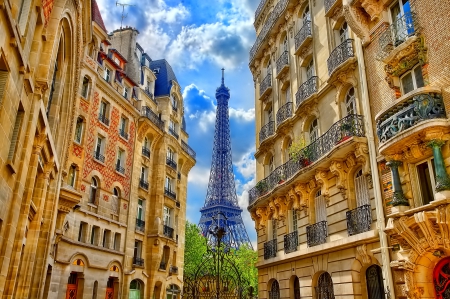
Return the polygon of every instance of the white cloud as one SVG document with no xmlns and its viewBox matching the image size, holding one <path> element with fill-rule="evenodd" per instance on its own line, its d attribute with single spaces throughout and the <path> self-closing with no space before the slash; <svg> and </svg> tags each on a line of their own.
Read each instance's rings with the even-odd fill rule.
<svg viewBox="0 0 450 299">
<path fill-rule="evenodd" d="M 214 130 L 214 129 L 216 114 L 214 111 L 198 111 L 194 114 L 190 114 L 188 117 L 191 119 L 197 119 L 197 125 L 198 126 L 193 129 L 199 129 L 203 132 L 215 131 Z"/>
<path fill-rule="evenodd" d="M 242 156 L 241 160 L 234 163 L 236 169 L 245 179 L 249 179 L 255 176 L 256 166 L 256 161 L 253 157 L 254 148 L 252 151 Z"/>
<path fill-rule="evenodd" d="M 229 109 L 229 114 L 230 118 L 234 118 L 248 122 L 252 121 L 253 122 L 255 118 L 255 109 L 253 108 L 246 110 L 240 108 L 236 109 L 231 107 Z"/>
<path fill-rule="evenodd" d="M 188 183 L 193 185 L 202 186 L 208 186 L 210 170 L 211 169 L 198 166 L 198 165 L 193 167 L 189 173 L 188 179 Z"/>
</svg>

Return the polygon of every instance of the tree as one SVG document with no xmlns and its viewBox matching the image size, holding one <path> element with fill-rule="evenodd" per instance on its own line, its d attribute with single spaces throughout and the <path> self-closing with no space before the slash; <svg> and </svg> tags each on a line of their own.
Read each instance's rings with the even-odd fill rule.
<svg viewBox="0 0 450 299">
<path fill-rule="evenodd" d="M 201 232 L 197 225 L 186 220 L 185 239 L 185 250 L 184 267 L 185 275 L 193 275 L 202 261 L 203 257 L 207 250 L 206 243 L 206 238 L 202 236 Z"/>
</svg>

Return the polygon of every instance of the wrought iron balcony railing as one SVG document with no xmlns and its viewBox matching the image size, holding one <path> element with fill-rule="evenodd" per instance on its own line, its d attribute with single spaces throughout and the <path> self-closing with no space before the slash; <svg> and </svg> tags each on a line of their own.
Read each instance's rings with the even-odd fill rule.
<svg viewBox="0 0 450 299">
<path fill-rule="evenodd" d="M 314 224 L 310 225 L 306 227 L 307 237 L 307 243 L 308 247 L 311 247 L 325 243 L 326 243 L 326 239 L 328 235 L 327 221 L 321 221 Z"/>
<path fill-rule="evenodd" d="M 174 265 L 170 266 L 169 271 L 170 274 L 178 274 L 178 267 L 176 266 L 172 266 Z"/>
<path fill-rule="evenodd" d="M 291 117 L 293 113 L 293 107 L 292 102 L 289 102 L 285 104 L 277 111 L 277 116 L 276 114 L 277 120 L 277 126 L 278 126 L 287 119 Z"/>
<path fill-rule="evenodd" d="M 139 231 L 144 232 L 145 230 L 145 221 L 144 221 L 140 219 L 136 219 L 136 230 Z"/>
<path fill-rule="evenodd" d="M 249 54 L 250 56 L 250 61 L 253 61 L 257 52 L 261 46 L 261 45 L 268 36 L 270 31 L 273 27 L 276 22 L 279 18 L 285 11 L 288 5 L 289 1 L 290 0 L 280 0 L 275 6 L 272 11 L 269 15 L 265 22 L 263 27 L 256 39 L 255 43 L 252 47 Z"/>
<path fill-rule="evenodd" d="M 174 129 L 169 127 L 168 132 L 169 130 L 169 133 L 177 139 L 179 139 L 179 135 L 176 133 Z"/>
<path fill-rule="evenodd" d="M 173 190 L 166 188 L 165 189 L 164 194 L 174 200 L 176 200 L 176 194 Z"/>
<path fill-rule="evenodd" d="M 411 36 L 415 35 L 417 28 L 417 23 L 415 14 L 409 11 L 399 18 L 392 24 L 380 35 L 379 40 L 379 47 L 380 45 L 379 54 L 380 58 L 387 56 L 392 50 L 407 40 Z"/>
<path fill-rule="evenodd" d="M 153 112 L 150 108 L 151 107 L 144 106 L 143 108 L 142 106 L 141 114 L 147 118 L 152 122 L 162 131 L 164 131 L 164 121 L 163 121 L 160 119 L 159 119 L 158 115 Z"/>
<path fill-rule="evenodd" d="M 121 129 L 119 129 L 119 135 L 125 139 L 129 140 L 128 139 L 128 134 L 125 130 Z"/>
<path fill-rule="evenodd" d="M 318 78 L 317 76 L 313 76 L 310 78 L 300 86 L 296 94 L 296 108 L 298 108 L 302 102 L 303 102 L 312 95 L 317 92 L 318 88 Z"/>
<path fill-rule="evenodd" d="M 289 253 L 296 251 L 298 246 L 298 231 L 294 231 L 290 233 L 285 235 L 284 238 L 284 250 L 286 254 Z"/>
<path fill-rule="evenodd" d="M 363 205 L 355 209 L 346 212 L 347 225 L 348 235 L 350 236 L 368 231 L 370 230 L 371 224 L 372 223 L 371 206 L 369 205 Z"/>
<path fill-rule="evenodd" d="M 266 139 L 274 134 L 274 121 L 271 121 L 262 127 L 259 133 L 259 140 L 260 144 Z"/>
<path fill-rule="evenodd" d="M 170 157 L 166 157 L 166 164 L 175 170 L 177 170 L 177 163 L 171 158 Z"/>
<path fill-rule="evenodd" d="M 274 257 L 276 257 L 277 251 L 277 240 L 275 239 L 272 240 L 264 243 L 264 259 L 268 259 Z"/>
<path fill-rule="evenodd" d="M 148 181 L 147 181 L 142 178 L 141 178 L 139 183 L 140 187 L 146 190 L 148 190 L 149 186 L 149 185 Z"/>
<path fill-rule="evenodd" d="M 134 256 L 133 259 L 133 265 L 142 266 L 144 266 L 144 259 L 139 257 Z"/>
<path fill-rule="evenodd" d="M 165 261 L 161 261 L 159 267 L 160 270 L 166 270 L 167 264 Z"/>
<path fill-rule="evenodd" d="M 266 75 L 266 76 L 260 84 L 260 96 L 262 96 L 268 89 L 272 87 L 272 74 L 270 73 Z"/>
<path fill-rule="evenodd" d="M 148 158 L 150 158 L 150 149 L 146 148 L 147 147 L 142 147 L 142 155 Z"/>
<path fill-rule="evenodd" d="M 347 39 L 347 40 L 343 42 L 332 51 L 327 61 L 328 69 L 329 76 L 342 64 L 352 57 L 354 57 L 353 43 L 353 39 Z"/>
<path fill-rule="evenodd" d="M 284 67 L 289 66 L 289 53 L 288 51 L 284 51 L 278 59 L 276 63 L 277 72 L 277 76 L 282 71 Z"/>
<path fill-rule="evenodd" d="M 325 13 L 328 13 L 333 6 L 334 4 L 337 0 L 325 0 L 324 3 L 325 9 Z"/>
<path fill-rule="evenodd" d="M 105 161 L 105 157 L 98 151 L 94 151 L 93 155 L 96 160 L 101 162 L 104 163 Z"/>
<path fill-rule="evenodd" d="M 117 163 L 116 166 L 116 171 L 122 174 L 126 173 L 125 172 L 124 166 L 123 168 L 120 164 Z"/>
<path fill-rule="evenodd" d="M 100 113 L 98 119 L 104 124 L 108 126 L 109 126 L 109 120 L 106 116 L 106 115 Z"/>
<path fill-rule="evenodd" d="M 312 37 L 311 26 L 311 21 L 305 21 L 302 27 L 298 32 L 295 37 L 295 46 L 296 52 L 308 37 Z"/>
<path fill-rule="evenodd" d="M 430 119 L 437 119 L 439 118 L 446 119 L 446 112 L 441 93 L 428 92 L 424 91 L 424 92 L 414 94 L 413 96 L 406 98 L 402 101 L 389 109 L 376 118 L 377 126 L 377 133 L 380 143 L 384 143 L 400 133 L 414 126 L 423 121 Z"/>
<path fill-rule="evenodd" d="M 166 225 L 163 225 L 163 235 L 170 238 L 173 238 L 173 235 L 174 229 Z"/>
<path fill-rule="evenodd" d="M 148 87 L 147 86 L 144 90 L 144 91 L 152 101 L 156 104 L 158 104 L 158 103 L 155 98 L 153 93 L 152 93 Z"/>
<path fill-rule="evenodd" d="M 317 161 L 324 156 L 337 145 L 349 138 L 355 136 L 361 137 L 365 136 L 362 116 L 353 114 L 354 115 L 349 115 L 333 124 L 328 131 L 313 142 L 304 148 L 302 150 L 301 154 L 304 158 L 297 161 L 291 159 L 271 172 L 271 174 L 256 184 L 249 192 L 249 205 L 255 202 L 259 197 L 264 195 L 270 191 L 278 185 L 281 179 L 288 180 L 296 174 L 302 169 Z"/>
<path fill-rule="evenodd" d="M 256 21 L 260 15 L 263 10 L 265 6 L 268 1 L 269 0 L 261 0 L 255 12 L 255 18 L 254 20 Z"/>
<path fill-rule="evenodd" d="M 172 110 L 176 112 L 178 111 L 178 107 L 174 105 L 172 105 Z"/>
<path fill-rule="evenodd" d="M 181 142 L 181 146 L 184 151 L 195 160 L 196 158 L 196 153 L 187 143 L 182 140 Z"/>
</svg>

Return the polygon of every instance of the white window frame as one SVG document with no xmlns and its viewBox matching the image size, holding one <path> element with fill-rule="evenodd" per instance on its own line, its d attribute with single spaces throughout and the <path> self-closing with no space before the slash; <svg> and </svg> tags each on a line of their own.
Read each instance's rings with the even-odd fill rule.
<svg viewBox="0 0 450 299">
<path fill-rule="evenodd" d="M 173 213 L 173 209 L 170 208 L 166 206 L 164 206 L 163 209 L 163 224 L 169 227 L 172 227 L 172 221 Z"/>
<path fill-rule="evenodd" d="M 348 38 L 349 40 L 349 27 L 347 23 L 347 22 L 344 21 L 341 25 L 339 29 L 339 38 L 340 44 L 344 43 Z"/>
<path fill-rule="evenodd" d="M 85 99 L 87 99 L 89 94 L 90 86 L 90 82 L 88 77 L 86 76 L 84 76 L 83 79 L 81 91 L 81 96 Z"/>
<path fill-rule="evenodd" d="M 312 57 L 310 61 L 306 67 L 305 66 L 306 74 L 306 80 L 305 82 L 314 76 L 315 76 L 314 61 L 314 60 Z"/>
<path fill-rule="evenodd" d="M 69 169 L 68 180 L 68 185 L 74 188 L 75 188 L 77 176 L 77 167 L 75 165 L 71 165 Z"/>
<path fill-rule="evenodd" d="M 144 220 L 145 218 L 145 200 L 141 198 L 138 198 L 138 202 L 137 209 L 136 219 L 140 220 Z"/>
<path fill-rule="evenodd" d="M 419 64 L 417 64 L 412 68 L 408 71 L 403 74 L 402 75 L 400 78 L 400 82 L 402 94 L 403 95 L 422 87 L 418 87 L 417 82 L 417 80 L 415 70 L 422 67 L 419 62 Z M 408 74 L 412 74 L 411 75 L 413 86 L 413 90 L 412 90 L 408 92 L 404 92 L 403 80 Z M 422 70 L 420 70 L 421 76 L 422 74 L 422 80 L 424 84 L 424 80 Z"/>
<path fill-rule="evenodd" d="M 312 143 L 320 137 L 319 134 L 319 126 L 318 119 L 316 118 L 312 120 L 309 127 L 309 137 L 310 143 Z"/>
<path fill-rule="evenodd" d="M 315 195 L 314 201 L 315 205 L 314 207 L 315 209 L 315 222 L 317 223 L 323 221 L 327 221 L 326 205 L 326 201 L 324 196 L 322 195 L 321 190 L 318 190 Z"/>
<path fill-rule="evenodd" d="M 76 122 L 75 133 L 74 140 L 77 144 L 81 144 L 83 135 L 84 123 L 83 119 L 80 117 L 78 117 Z"/>
<path fill-rule="evenodd" d="M 168 158 L 173 161 L 175 161 L 175 152 L 169 147 L 168 146 L 167 154 L 167 158 Z"/>
<path fill-rule="evenodd" d="M 99 111 L 101 115 L 103 115 L 105 117 L 109 118 L 109 105 L 110 105 L 106 100 L 102 100 L 100 104 L 100 111 Z"/>
<path fill-rule="evenodd" d="M 100 135 L 97 135 L 97 137 L 95 149 L 96 153 L 98 153 L 102 155 L 104 154 L 104 151 L 106 140 L 107 139 Z M 100 143 L 100 147 L 99 145 Z"/>
<path fill-rule="evenodd" d="M 111 78 L 111 74 L 112 72 L 107 66 L 105 69 L 104 75 L 104 79 L 106 82 L 110 82 Z"/>
<path fill-rule="evenodd" d="M 353 86 L 347 90 L 345 98 L 345 116 L 352 114 L 357 114 L 356 103 L 356 96 L 355 94 L 356 92 Z M 350 91 L 353 90 L 353 95 L 350 94 Z M 349 113 L 351 109 L 352 111 L 353 109 L 353 113 Z"/>
<path fill-rule="evenodd" d="M 124 116 L 122 115 L 120 119 L 120 122 L 119 127 L 124 133 L 128 133 L 128 119 Z"/>
<path fill-rule="evenodd" d="M 359 169 L 359 170 L 355 172 L 354 181 L 354 187 L 357 206 L 358 207 L 366 205 L 370 205 L 370 201 L 369 188 L 367 180 L 367 178 L 363 173 L 362 169 Z"/>
<path fill-rule="evenodd" d="M 292 225 L 291 232 L 298 231 L 298 214 L 296 210 L 294 209 L 291 210 L 292 216 Z"/>
<path fill-rule="evenodd" d="M 117 165 L 122 166 L 120 167 L 124 167 L 124 160 L 125 154 L 125 150 L 124 150 L 120 148 L 118 148 L 117 155 Z"/>
<path fill-rule="evenodd" d="M 304 25 L 307 21 L 311 21 L 311 13 L 309 9 L 309 5 L 308 7 L 307 5 L 303 11 L 302 16 L 302 24 Z"/>
<path fill-rule="evenodd" d="M 140 178 L 142 181 L 147 182 L 148 180 L 148 168 L 144 166 L 141 166 L 141 173 Z"/>
<path fill-rule="evenodd" d="M 126 86 L 124 86 L 123 95 L 124 98 L 127 99 L 129 98 L 129 93 L 130 87 Z"/>
<path fill-rule="evenodd" d="M 99 189 L 99 184 L 97 180 L 98 179 L 92 178 L 91 181 L 89 196 L 88 201 L 89 203 L 94 204 L 96 203 L 96 199 L 98 198 L 99 194 L 98 195 Z"/>
</svg>

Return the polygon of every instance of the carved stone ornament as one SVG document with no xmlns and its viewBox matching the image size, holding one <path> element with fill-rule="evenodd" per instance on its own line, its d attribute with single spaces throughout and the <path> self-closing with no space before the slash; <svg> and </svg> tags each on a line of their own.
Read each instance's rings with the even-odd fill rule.
<svg viewBox="0 0 450 299">
<path fill-rule="evenodd" d="M 277 220 L 278 218 L 278 211 L 276 206 L 274 202 L 274 200 L 270 200 L 269 203 L 268 218 L 275 219 Z"/>
<path fill-rule="evenodd" d="M 361 5 L 367 13 L 368 14 L 370 15 L 371 21 L 373 21 L 379 18 L 380 15 L 384 8 L 383 1 L 379 0 L 361 0 Z"/>
<path fill-rule="evenodd" d="M 280 196 L 276 198 L 275 197 L 274 204 L 277 209 L 278 219 L 280 220 L 284 220 L 287 214 L 288 206 L 288 204 L 285 196 Z"/>
<path fill-rule="evenodd" d="M 308 46 L 304 47 L 303 48 L 300 53 L 299 56 L 302 60 L 304 60 L 311 55 L 312 55 L 312 49 L 313 43 L 310 43 Z"/>
<path fill-rule="evenodd" d="M 306 184 L 297 184 L 294 189 L 296 194 L 299 196 L 300 202 L 300 209 L 307 208 L 308 206 L 308 199 L 310 191 L 309 186 Z"/>
<path fill-rule="evenodd" d="M 367 247 L 366 244 L 361 245 L 356 247 L 357 253 L 358 254 L 363 265 L 367 265 L 371 264 L 371 258 L 367 251 Z"/>
<path fill-rule="evenodd" d="M 296 210 L 294 211 L 300 210 L 300 196 L 298 196 L 294 188 L 291 188 L 288 192 L 288 197 L 289 197 L 292 209 Z"/>
<path fill-rule="evenodd" d="M 325 170 L 317 170 L 315 176 L 315 178 L 317 182 L 321 188 L 322 196 L 324 196 L 328 201 L 329 195 L 329 183 L 327 177 L 327 171 Z"/>
<path fill-rule="evenodd" d="M 414 271 L 415 265 L 416 264 L 414 264 L 408 260 L 394 260 L 396 261 L 391 261 L 390 266 L 393 268 L 395 268 L 408 271 Z"/>
<path fill-rule="evenodd" d="M 368 22 L 368 17 L 363 9 L 354 5 L 348 6 L 350 5 L 343 5 L 343 13 L 345 17 L 347 23 L 350 27 L 363 42 L 365 44 L 370 41 L 370 36 Z"/>
<path fill-rule="evenodd" d="M 367 145 L 368 144 L 359 142 L 355 146 L 355 156 L 358 162 L 362 164 L 362 168 L 364 176 L 365 175 L 369 175 L 371 174 L 370 165 L 369 154 L 369 150 Z"/>
<path fill-rule="evenodd" d="M 267 208 L 265 207 L 258 207 L 255 212 L 257 221 L 257 227 L 261 229 L 266 227 L 267 219 L 268 219 L 267 214 Z"/>
<path fill-rule="evenodd" d="M 338 188 L 344 199 L 348 199 L 347 188 L 348 190 L 347 183 L 347 168 L 344 162 L 335 160 L 331 162 L 330 168 L 330 172 L 337 178 L 336 181 L 336 187 Z"/>
</svg>

